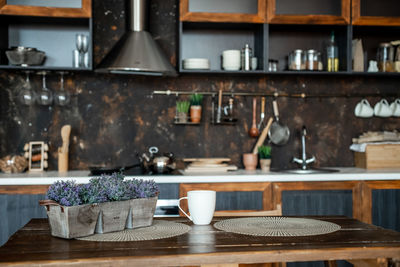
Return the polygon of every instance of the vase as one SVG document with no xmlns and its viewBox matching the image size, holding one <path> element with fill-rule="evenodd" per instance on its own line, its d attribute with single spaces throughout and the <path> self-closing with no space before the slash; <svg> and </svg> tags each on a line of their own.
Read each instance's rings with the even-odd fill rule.
<svg viewBox="0 0 400 267">
<path fill-rule="evenodd" d="M 108 202 L 91 204 L 87 204 L 75 206 L 60 206 L 57 202 L 50 200 L 45 200 L 39 201 L 40 205 L 45 206 L 48 218 L 52 236 L 54 236 L 68 239 L 92 235 L 96 233 L 104 233 L 149 226 L 152 224 L 158 196 L 150 198 L 144 198 L 121 201 Z"/>
<path fill-rule="evenodd" d="M 263 172 L 270 172 L 271 159 L 261 159 L 259 160 L 261 169 Z"/>
<path fill-rule="evenodd" d="M 199 105 L 192 105 L 190 108 L 190 118 L 193 123 L 200 123 L 201 119 L 201 117 L 202 107 Z"/>
<path fill-rule="evenodd" d="M 256 169 L 257 165 L 257 154 L 251 153 L 244 153 L 243 156 L 243 163 L 245 167 L 245 170 L 249 170 L 252 171 Z"/>
<path fill-rule="evenodd" d="M 186 123 L 187 121 L 188 116 L 187 113 L 183 112 L 178 112 L 177 117 L 178 122 L 181 123 Z"/>
</svg>

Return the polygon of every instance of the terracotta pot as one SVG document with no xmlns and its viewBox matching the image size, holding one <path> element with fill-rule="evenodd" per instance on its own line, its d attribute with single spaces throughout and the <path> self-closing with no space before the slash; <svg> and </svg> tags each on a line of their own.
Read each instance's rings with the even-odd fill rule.
<svg viewBox="0 0 400 267">
<path fill-rule="evenodd" d="M 270 172 L 271 159 L 261 159 L 259 160 L 260 164 L 260 167 L 263 172 Z"/>
<path fill-rule="evenodd" d="M 201 121 L 201 117 L 202 107 L 198 105 L 195 105 L 190 107 L 190 118 L 193 123 L 199 123 Z"/>
<path fill-rule="evenodd" d="M 188 118 L 187 113 L 183 112 L 178 112 L 178 122 L 181 123 L 186 123 L 188 119 L 187 120 L 187 116 Z"/>
<path fill-rule="evenodd" d="M 258 155 L 253 153 L 244 153 L 243 156 L 243 163 L 245 167 L 246 170 L 255 170 L 257 166 L 258 160 Z"/>
</svg>

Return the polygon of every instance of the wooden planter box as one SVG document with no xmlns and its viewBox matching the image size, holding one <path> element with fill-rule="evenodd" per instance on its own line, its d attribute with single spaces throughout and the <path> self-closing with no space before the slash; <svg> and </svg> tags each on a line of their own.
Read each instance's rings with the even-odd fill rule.
<svg viewBox="0 0 400 267">
<path fill-rule="evenodd" d="M 96 233 L 105 233 L 124 230 L 125 228 L 130 229 L 148 226 L 152 225 L 155 210 L 158 197 L 151 198 L 135 199 L 123 201 L 108 202 L 95 204 L 88 204 L 76 206 L 62 206 L 55 202 L 48 200 L 40 201 L 40 205 L 45 206 L 50 224 L 51 234 L 54 236 L 68 239 L 92 235 Z"/>
<path fill-rule="evenodd" d="M 400 145 L 396 144 L 384 144 L 380 145 L 367 145 L 365 153 L 358 152 L 354 152 L 355 166 L 359 168 L 373 169 L 396 168 L 400 168 Z"/>
</svg>

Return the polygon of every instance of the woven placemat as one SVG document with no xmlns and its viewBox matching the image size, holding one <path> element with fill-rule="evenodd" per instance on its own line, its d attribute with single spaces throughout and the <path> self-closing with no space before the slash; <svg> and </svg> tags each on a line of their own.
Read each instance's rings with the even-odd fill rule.
<svg viewBox="0 0 400 267">
<path fill-rule="evenodd" d="M 172 237 L 184 234 L 190 231 L 191 227 L 185 224 L 172 222 L 163 220 L 154 220 L 152 225 L 148 227 L 139 228 L 133 229 L 126 229 L 122 231 L 101 234 L 97 234 L 86 237 L 76 238 L 79 240 L 87 241 L 110 242 L 119 242 L 136 241 L 140 241 L 160 239 Z"/>
<path fill-rule="evenodd" d="M 340 226 L 336 224 L 329 222 L 319 220 L 302 218 L 276 217 L 251 217 L 249 218 L 239 218 L 223 220 L 214 224 L 214 227 L 223 231 L 256 236 L 275 236 L 279 237 L 286 236 L 310 236 L 331 233 L 340 230 Z"/>
</svg>

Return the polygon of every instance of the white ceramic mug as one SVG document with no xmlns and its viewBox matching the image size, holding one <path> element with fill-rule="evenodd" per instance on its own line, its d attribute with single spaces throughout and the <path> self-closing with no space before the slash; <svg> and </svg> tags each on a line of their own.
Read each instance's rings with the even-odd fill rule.
<svg viewBox="0 0 400 267">
<path fill-rule="evenodd" d="M 374 109 L 370 106 L 369 102 L 365 99 L 362 99 L 356 106 L 354 112 L 355 116 L 365 118 L 369 118 L 373 116 L 374 114 Z"/>
<path fill-rule="evenodd" d="M 400 117 L 400 98 L 396 99 L 393 103 L 391 103 L 390 107 L 392 114 L 392 116 L 399 117 Z"/>
<path fill-rule="evenodd" d="M 212 220 L 215 209 L 216 197 L 216 191 L 206 190 L 196 190 L 194 191 L 188 191 L 187 197 L 183 197 L 179 199 L 178 207 L 182 212 L 185 215 L 196 225 L 206 225 L 210 224 L 211 220 Z M 184 199 L 188 199 L 188 206 L 190 217 L 181 207 L 179 202 Z"/>
<path fill-rule="evenodd" d="M 381 99 L 374 107 L 374 112 L 375 116 L 382 117 L 390 117 L 392 114 L 392 110 L 391 112 L 390 106 L 386 99 Z"/>
</svg>

